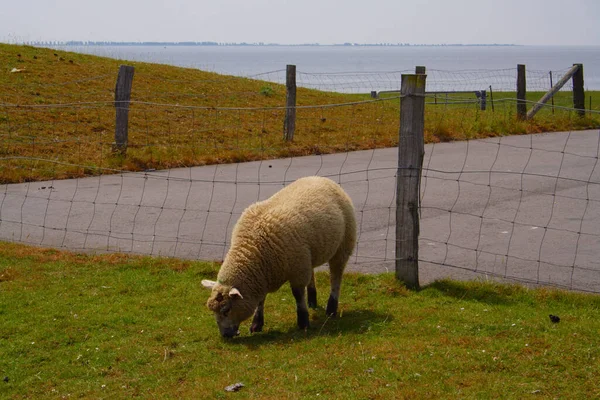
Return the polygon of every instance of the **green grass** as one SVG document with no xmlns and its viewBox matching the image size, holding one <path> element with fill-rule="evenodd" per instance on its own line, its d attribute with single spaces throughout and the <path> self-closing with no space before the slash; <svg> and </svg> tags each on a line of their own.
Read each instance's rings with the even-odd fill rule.
<svg viewBox="0 0 600 400">
<path fill-rule="evenodd" d="M 297 109 L 296 132 L 292 143 L 283 142 L 284 110 L 275 108 L 285 106 L 285 85 L 165 65 L 125 61 L 35 47 L 0 44 L 0 159 L 0 183 L 70 178 L 122 170 L 134 171 L 255 160 L 397 146 L 399 125 L 399 103 L 397 99 L 334 107 L 330 105 L 371 100 L 368 94 L 344 94 L 298 88 L 297 105 L 314 107 Z M 425 116 L 425 141 L 429 143 L 507 135 L 592 128 L 600 126 L 600 114 L 579 118 L 572 111 L 543 109 L 533 121 L 517 121 L 514 93 L 494 92 L 494 112 L 489 98 L 487 111 L 481 112 L 476 104 L 427 105 Z M 125 158 L 112 151 L 115 127 L 114 88 L 119 65 L 126 63 L 135 66 L 129 121 L 129 146 Z M 556 105 L 571 106 L 570 92 L 560 92 L 556 99 Z M 593 97 L 592 105 L 597 111 L 600 104 L 600 91 L 585 94 Z M 542 92 L 528 94 L 529 100 L 538 101 Z M 14 67 L 23 72 L 10 73 Z"/>
<path fill-rule="evenodd" d="M 322 308 L 311 312 L 312 326 L 308 332 L 299 332 L 295 326 L 295 304 L 287 286 L 267 297 L 265 333 L 250 335 L 245 324 L 241 336 L 229 341 L 220 339 L 213 317 L 204 306 L 208 292 L 201 288 L 200 280 L 216 276 L 217 264 L 121 255 L 91 256 L 3 243 L 0 247 L 0 398 L 251 398 L 270 399 L 293 398 L 342 398 L 346 399 L 433 398 L 595 398 L 600 396 L 600 297 L 545 289 L 535 289 L 480 282 L 439 281 L 417 292 L 408 291 L 390 275 L 345 275 L 338 319 L 326 319 Z M 320 273 L 317 278 L 320 305 L 326 300 L 327 276 Z M 237 394 L 225 393 L 224 387 L 240 381 L 246 386 Z M 561 316 L 561 323 L 551 324 L 548 314 Z"/>
</svg>

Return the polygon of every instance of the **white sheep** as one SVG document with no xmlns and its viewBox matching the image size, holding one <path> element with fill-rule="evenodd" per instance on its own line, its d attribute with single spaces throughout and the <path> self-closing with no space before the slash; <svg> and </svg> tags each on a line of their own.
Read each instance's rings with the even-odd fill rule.
<svg viewBox="0 0 600 400">
<path fill-rule="evenodd" d="M 319 177 L 307 177 L 299 179 L 281 190 L 265 201 L 255 203 L 244 211 L 233 230 L 231 245 L 218 274 L 217 281 L 202 280 L 202 285 L 213 290 L 206 305 L 215 315 L 220 332 L 225 337 L 232 337 L 238 334 L 239 324 L 255 313 L 249 332 L 260 332 L 264 324 L 264 302 L 267 294 L 278 290 L 284 283 L 289 281 L 297 307 L 297 318 L 299 329 L 309 328 L 309 316 L 305 293 L 308 292 L 308 305 L 316 309 L 317 297 L 313 269 L 329 261 L 331 291 L 326 310 L 327 315 L 336 316 L 343 271 L 355 245 L 356 239 L 356 223 L 352 201 L 339 185 L 330 179 Z"/>
</svg>

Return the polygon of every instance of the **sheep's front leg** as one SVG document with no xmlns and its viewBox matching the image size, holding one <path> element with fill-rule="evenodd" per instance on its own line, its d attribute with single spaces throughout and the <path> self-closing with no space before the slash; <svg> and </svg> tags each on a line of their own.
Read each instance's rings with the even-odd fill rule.
<svg viewBox="0 0 600 400">
<path fill-rule="evenodd" d="M 292 287 L 292 292 L 294 297 L 296 301 L 297 309 L 297 320 L 299 329 L 303 330 L 309 328 L 309 315 L 308 308 L 306 302 L 306 297 L 305 295 L 306 291 L 306 287 L 302 286 L 300 287 Z"/>
<path fill-rule="evenodd" d="M 264 325 L 264 303 L 265 299 L 262 299 L 259 303 L 258 307 L 255 311 L 252 323 L 250 328 L 250 332 L 252 333 L 257 332 L 261 332 Z"/>
</svg>

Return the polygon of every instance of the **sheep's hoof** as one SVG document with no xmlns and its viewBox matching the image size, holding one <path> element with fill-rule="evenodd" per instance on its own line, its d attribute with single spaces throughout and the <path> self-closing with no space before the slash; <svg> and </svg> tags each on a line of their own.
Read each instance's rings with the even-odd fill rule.
<svg viewBox="0 0 600 400">
<path fill-rule="evenodd" d="M 337 298 L 336 300 L 333 296 L 330 296 L 327 306 L 326 311 L 326 315 L 330 317 L 335 317 L 337 314 L 338 302 Z"/>
<path fill-rule="evenodd" d="M 299 329 L 304 330 L 309 328 L 309 315 L 308 311 L 301 310 L 297 310 L 297 317 L 298 325 Z"/>
<path fill-rule="evenodd" d="M 264 318 L 262 313 L 258 313 L 253 319 L 250 329 L 250 333 L 259 332 L 261 332 L 263 328 L 264 324 Z"/>
</svg>

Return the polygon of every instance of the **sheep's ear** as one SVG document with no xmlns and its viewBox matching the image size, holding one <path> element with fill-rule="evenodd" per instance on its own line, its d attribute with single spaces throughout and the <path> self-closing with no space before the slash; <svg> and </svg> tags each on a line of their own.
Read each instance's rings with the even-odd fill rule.
<svg viewBox="0 0 600 400">
<path fill-rule="evenodd" d="M 229 296 L 232 297 L 239 296 L 242 300 L 243 298 L 243 297 L 237 288 L 232 288 L 229 292 Z"/>
<path fill-rule="evenodd" d="M 202 280 L 202 286 L 206 287 L 204 288 L 212 289 L 217 283 L 217 282 L 209 280 Z"/>
</svg>

